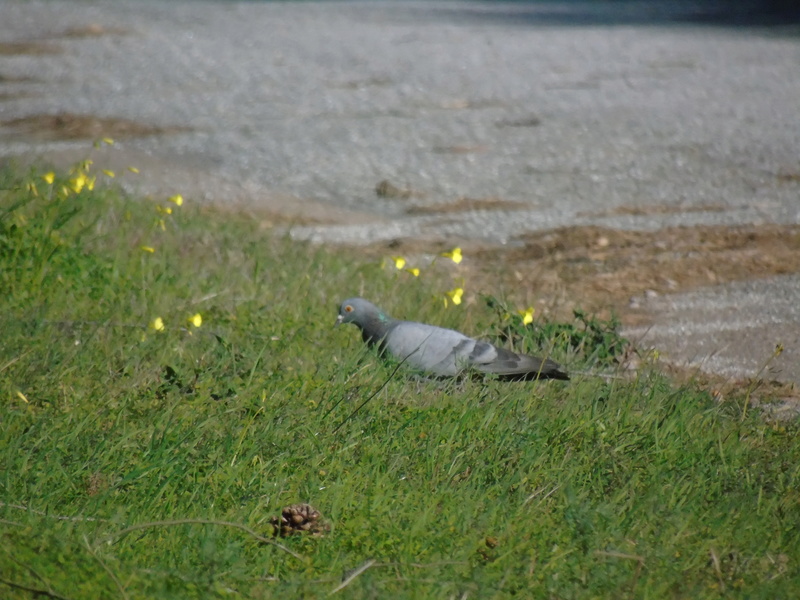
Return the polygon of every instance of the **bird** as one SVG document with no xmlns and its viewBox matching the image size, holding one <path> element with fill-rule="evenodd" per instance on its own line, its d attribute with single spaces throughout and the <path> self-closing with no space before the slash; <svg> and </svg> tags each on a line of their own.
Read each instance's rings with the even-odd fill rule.
<svg viewBox="0 0 800 600">
<path fill-rule="evenodd" d="M 368 300 L 358 297 L 346 299 L 341 304 L 335 326 L 345 323 L 354 323 L 361 331 L 363 340 L 371 347 L 377 346 L 382 353 L 387 353 L 416 370 L 435 377 L 455 377 L 465 371 L 473 371 L 482 374 L 490 374 L 506 380 L 555 379 L 569 380 L 569 375 L 554 361 L 518 353 L 469 337 L 458 331 L 423 323 L 394 319 Z"/>
</svg>

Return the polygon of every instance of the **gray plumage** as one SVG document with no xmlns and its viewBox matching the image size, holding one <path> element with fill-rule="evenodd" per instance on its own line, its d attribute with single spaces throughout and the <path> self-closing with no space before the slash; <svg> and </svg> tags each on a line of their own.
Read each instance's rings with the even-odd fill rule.
<svg viewBox="0 0 800 600">
<path fill-rule="evenodd" d="M 465 370 L 473 370 L 507 379 L 570 379 L 555 361 L 516 353 L 469 337 L 457 331 L 417 322 L 393 319 L 373 304 L 362 298 L 350 298 L 341 304 L 336 325 L 343 323 L 353 323 L 360 329 L 365 342 L 378 347 L 411 367 L 435 376 L 455 376 Z"/>
</svg>

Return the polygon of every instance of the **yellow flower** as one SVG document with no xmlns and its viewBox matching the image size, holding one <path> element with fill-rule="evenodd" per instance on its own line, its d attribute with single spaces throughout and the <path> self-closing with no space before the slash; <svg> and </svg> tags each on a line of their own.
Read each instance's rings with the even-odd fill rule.
<svg viewBox="0 0 800 600">
<path fill-rule="evenodd" d="M 107 176 L 111 178 L 115 178 L 115 174 L 112 170 L 104 169 L 102 172 Z"/>
<path fill-rule="evenodd" d="M 446 307 L 448 304 L 448 297 L 455 306 L 461 304 L 464 291 L 462 288 L 455 288 L 445 293 L 444 303 Z"/>
<path fill-rule="evenodd" d="M 42 176 L 42 178 L 46 183 L 51 184 L 54 182 L 55 177 L 55 173 L 53 172 L 48 172 Z"/>
<path fill-rule="evenodd" d="M 193 327 L 199 328 L 202 324 L 202 317 L 200 313 L 196 313 L 196 314 L 188 318 L 188 322 L 189 324 L 195 326 Z"/>
<path fill-rule="evenodd" d="M 168 201 L 172 202 L 178 206 L 182 206 L 183 202 L 183 198 L 179 193 L 168 198 Z"/>
<path fill-rule="evenodd" d="M 108 137 L 104 137 L 101 141 L 108 145 L 112 145 L 114 144 L 114 140 L 112 138 Z"/>
<path fill-rule="evenodd" d="M 397 270 L 401 270 L 406 264 L 406 259 L 400 256 L 396 256 L 391 258 L 394 262 Z"/>
<path fill-rule="evenodd" d="M 533 322 L 533 317 L 535 310 L 533 307 L 529 307 L 523 310 L 517 310 L 518 314 L 522 316 L 522 321 L 523 325 L 527 325 Z"/>
<path fill-rule="evenodd" d="M 81 192 L 81 191 L 87 183 L 88 179 L 85 174 L 81 173 L 73 178 L 69 180 L 69 186 L 76 194 Z"/>
<path fill-rule="evenodd" d="M 96 177 L 92 176 L 94 177 L 90 177 L 86 178 L 86 186 L 91 192 L 94 188 L 95 182 L 96 181 Z"/>
<path fill-rule="evenodd" d="M 418 268 L 409 268 L 405 270 L 413 275 L 413 276 L 418 277 L 420 273 L 420 269 Z"/>
<path fill-rule="evenodd" d="M 148 246 L 141 246 L 140 249 L 145 252 L 152 253 L 156 252 L 154 251 L 156 250 L 152 247 Z"/>
<path fill-rule="evenodd" d="M 455 247 L 452 251 L 443 253 L 440 255 L 446 258 L 450 258 L 454 263 L 459 264 L 463 260 L 462 251 L 460 247 Z"/>
<path fill-rule="evenodd" d="M 151 322 L 149 326 L 151 330 L 158 331 L 164 331 L 165 327 L 162 317 L 157 317 Z"/>
<path fill-rule="evenodd" d="M 167 215 L 172 214 L 172 208 L 170 207 L 162 207 L 157 205 L 156 207 L 156 211 L 160 213 L 169 214 Z"/>
<path fill-rule="evenodd" d="M 138 168 L 132 166 L 128 166 L 130 167 L 127 167 L 127 170 L 135 174 L 137 174 L 140 172 Z"/>
</svg>

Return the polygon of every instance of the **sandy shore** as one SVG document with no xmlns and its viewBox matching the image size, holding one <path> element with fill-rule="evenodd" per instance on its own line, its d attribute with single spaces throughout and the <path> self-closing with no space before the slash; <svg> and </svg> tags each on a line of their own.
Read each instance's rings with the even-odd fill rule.
<svg viewBox="0 0 800 600">
<path fill-rule="evenodd" d="M 774 31 L 668 24 L 662 19 L 641 19 L 621 26 L 558 24 L 546 14 L 499 3 L 421 2 L 232 3 L 119 1 L 43 2 L 3 2 L 0 37 L 0 156 L 37 155 L 64 162 L 84 154 L 96 132 L 111 133 L 119 143 L 97 158 L 110 166 L 137 163 L 143 176 L 123 183 L 139 193 L 166 194 L 178 191 L 195 200 L 222 203 L 245 202 L 290 222 L 293 237 L 327 243 L 382 244 L 399 239 L 437 240 L 503 248 L 520 248 L 522 236 L 557 228 L 601 226 L 609 229 L 658 232 L 670 227 L 790 226 L 800 224 L 800 40 Z M 740 275 L 744 282 L 702 286 L 686 294 L 641 294 L 651 305 L 651 321 L 628 330 L 663 349 L 673 360 L 733 377 L 754 376 L 779 341 L 787 348 L 766 376 L 800 382 L 800 281 L 792 270 L 777 278 L 755 268 Z M 45 122 L 44 115 L 67 115 L 67 125 Z M 69 126 L 69 119 L 82 114 L 97 120 Z"/>
</svg>

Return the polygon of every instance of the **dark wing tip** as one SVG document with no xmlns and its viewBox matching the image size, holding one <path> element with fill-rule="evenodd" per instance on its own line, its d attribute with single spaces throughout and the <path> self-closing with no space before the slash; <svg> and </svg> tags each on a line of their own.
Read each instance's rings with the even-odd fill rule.
<svg viewBox="0 0 800 600">
<path fill-rule="evenodd" d="M 549 359 L 543 359 L 541 366 L 533 376 L 533 378 L 538 379 L 570 380 L 568 373 L 566 373 L 558 363 Z"/>
<path fill-rule="evenodd" d="M 567 381 L 571 379 L 568 374 L 559 368 L 555 369 L 543 369 L 539 371 L 531 371 L 523 373 L 509 374 L 503 374 L 497 375 L 501 380 L 508 381 L 521 381 L 544 380 L 560 380 Z"/>
<path fill-rule="evenodd" d="M 505 381 L 544 379 L 570 380 L 569 376 L 558 363 L 548 358 L 540 358 L 524 354 L 518 354 L 512 351 L 484 342 L 476 342 L 473 350 L 469 356 L 469 361 L 477 370 L 487 374 L 495 375 Z"/>
<path fill-rule="evenodd" d="M 559 368 L 558 368 L 546 373 L 542 373 L 541 378 L 560 380 L 566 381 L 570 380 L 569 374 Z"/>
</svg>

